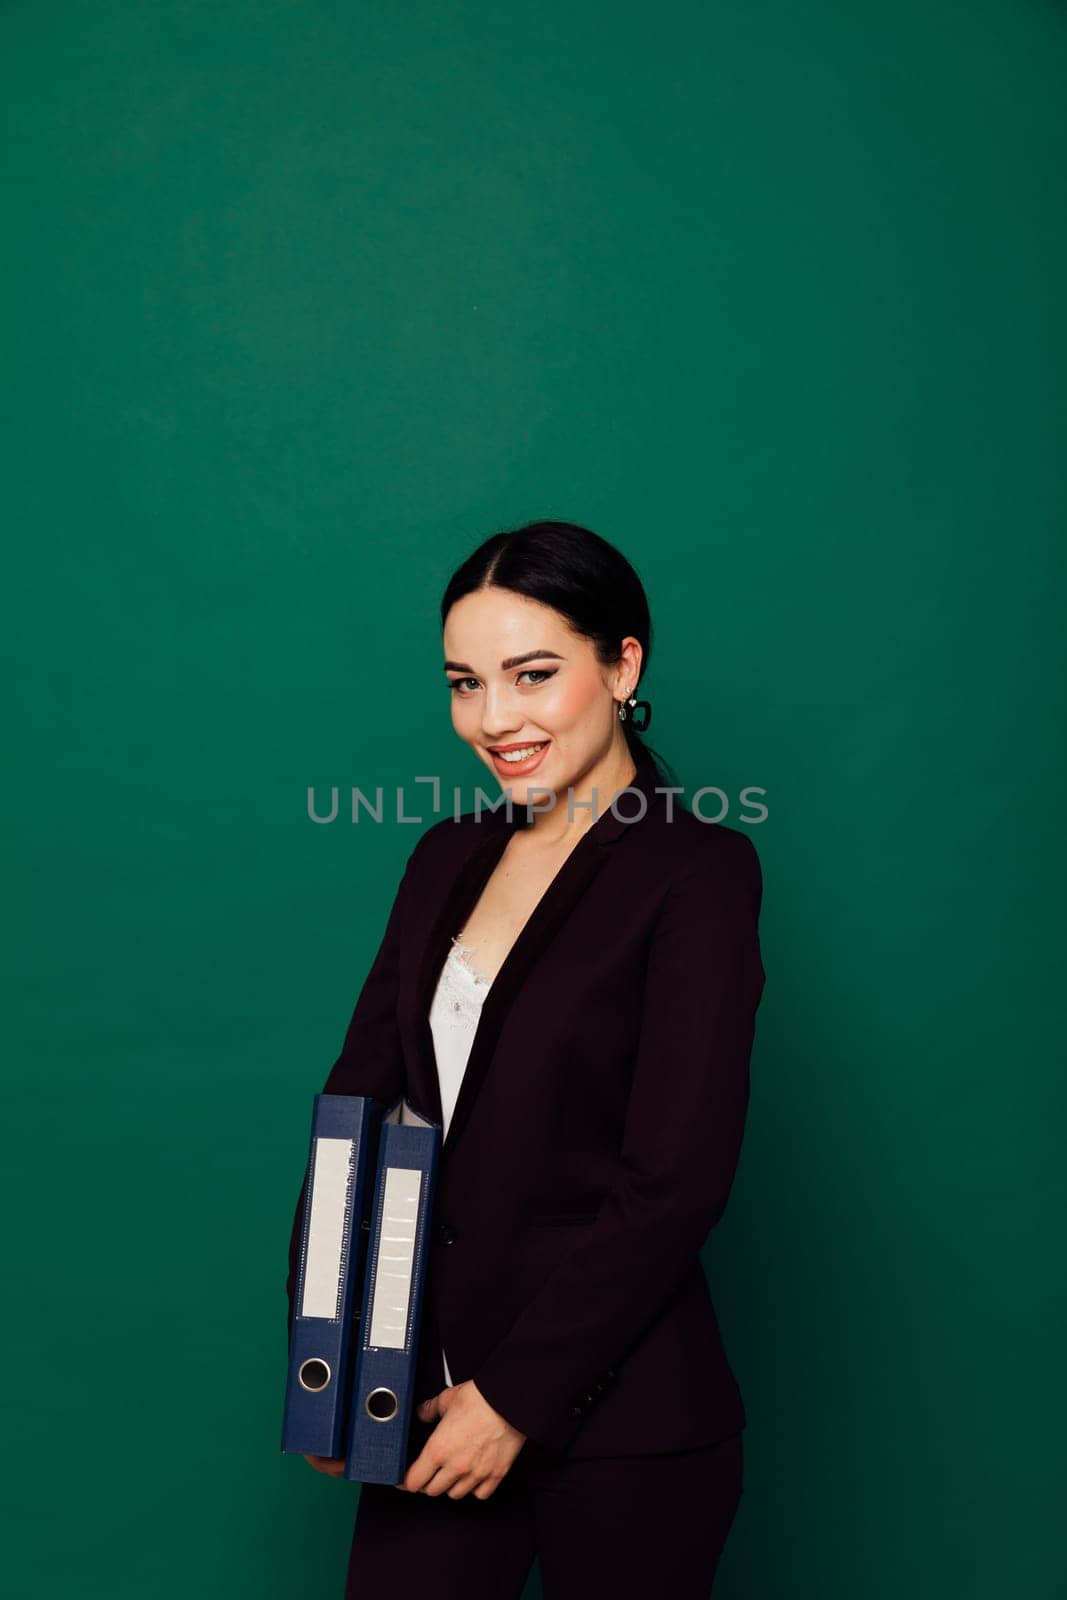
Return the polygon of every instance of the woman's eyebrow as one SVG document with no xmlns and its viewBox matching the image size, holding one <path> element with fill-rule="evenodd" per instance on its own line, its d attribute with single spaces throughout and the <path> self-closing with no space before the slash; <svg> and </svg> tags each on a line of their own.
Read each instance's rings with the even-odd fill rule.
<svg viewBox="0 0 1067 1600">
<path fill-rule="evenodd" d="M 501 670 L 508 670 L 532 660 L 548 658 L 560 660 L 564 659 L 560 654 L 549 650 L 533 650 L 517 656 L 507 658 L 501 662 Z M 444 664 L 444 670 L 450 670 L 474 674 L 474 669 L 467 664 L 446 660 Z"/>
</svg>

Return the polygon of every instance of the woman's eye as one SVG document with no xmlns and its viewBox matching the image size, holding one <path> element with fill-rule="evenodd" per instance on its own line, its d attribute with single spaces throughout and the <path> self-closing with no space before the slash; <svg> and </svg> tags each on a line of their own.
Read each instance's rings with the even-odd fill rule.
<svg viewBox="0 0 1067 1600">
<path fill-rule="evenodd" d="M 533 678 L 539 681 L 529 686 L 537 687 L 541 683 L 553 677 L 558 669 L 525 669 L 519 673 L 519 678 Z M 472 677 L 456 678 L 448 680 L 451 691 L 458 693 L 466 693 L 462 686 L 469 684 L 477 685 L 479 680 Z"/>
</svg>

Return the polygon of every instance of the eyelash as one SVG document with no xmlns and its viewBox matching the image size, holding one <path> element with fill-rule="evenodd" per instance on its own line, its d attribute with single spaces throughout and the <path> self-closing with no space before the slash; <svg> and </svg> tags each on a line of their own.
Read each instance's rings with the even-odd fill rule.
<svg viewBox="0 0 1067 1600">
<path fill-rule="evenodd" d="M 519 673 L 519 677 L 534 675 L 545 681 L 551 679 L 559 669 L 525 669 Z M 451 692 L 459 694 L 460 690 L 459 685 L 479 681 L 473 678 L 467 677 L 450 679 L 449 684 Z M 541 684 L 534 684 L 529 687 L 539 687 Z"/>
</svg>

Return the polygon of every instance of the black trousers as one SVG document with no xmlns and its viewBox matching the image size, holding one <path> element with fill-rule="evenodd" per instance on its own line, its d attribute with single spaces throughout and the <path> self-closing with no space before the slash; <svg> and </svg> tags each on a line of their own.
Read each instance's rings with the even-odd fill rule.
<svg viewBox="0 0 1067 1600">
<path fill-rule="evenodd" d="M 645 1600 L 662 1593 L 674 1600 L 705 1600 L 710 1594 L 718 1562 L 743 1492 L 743 1436 L 739 1433 L 713 1446 L 669 1454 L 571 1460 L 526 1442 L 505 1478 L 487 1499 L 427 1495 L 369 1483 L 361 1487 L 346 1581 L 345 1600 L 364 1600 L 373 1595 L 409 1600 L 519 1600 L 536 1556 L 539 1560 L 544 1600 L 590 1600 L 590 1596 L 609 1595 L 615 1600 Z"/>
</svg>

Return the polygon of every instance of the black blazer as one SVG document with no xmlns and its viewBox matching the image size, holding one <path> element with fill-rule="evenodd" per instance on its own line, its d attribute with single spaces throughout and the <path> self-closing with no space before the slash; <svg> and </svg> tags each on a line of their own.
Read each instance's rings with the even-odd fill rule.
<svg viewBox="0 0 1067 1600">
<path fill-rule="evenodd" d="M 631 792 L 622 797 L 602 813 L 571 852 L 521 931 L 486 996 L 441 1158 L 420 1341 L 416 1400 L 445 1388 L 441 1342 L 456 1384 L 472 1378 L 491 1406 L 541 1447 L 575 1457 L 677 1450 L 716 1442 L 746 1425 L 742 1400 L 725 1352 L 699 1254 L 709 1231 L 723 1213 L 742 1143 L 755 1015 L 765 983 L 757 929 L 763 879 L 750 837 L 724 825 L 703 823 L 672 796 L 673 818 L 650 761 L 640 760 Z M 524 806 L 509 817 L 501 810 L 444 818 L 427 829 L 410 854 L 385 931 L 324 1092 L 374 1095 L 385 1103 L 404 1093 L 425 1116 L 443 1120 L 428 1012 L 441 966 L 514 830 L 528 824 Z M 294 1215 L 287 1286 L 290 1322 L 304 1194 Z"/>
</svg>

